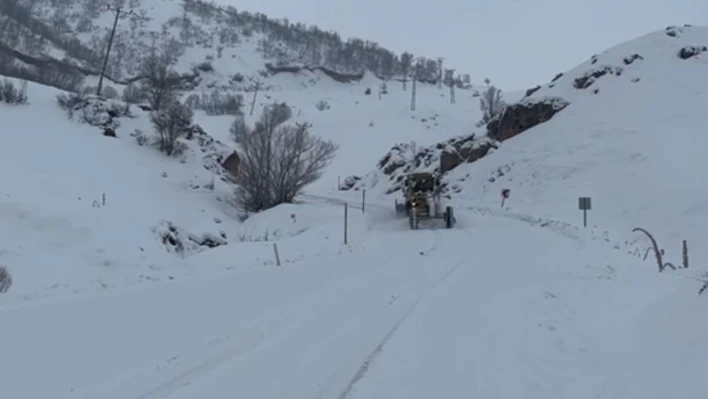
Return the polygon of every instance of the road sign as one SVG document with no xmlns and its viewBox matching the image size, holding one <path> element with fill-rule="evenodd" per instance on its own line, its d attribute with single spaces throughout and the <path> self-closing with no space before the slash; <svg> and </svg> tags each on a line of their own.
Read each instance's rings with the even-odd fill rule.
<svg viewBox="0 0 708 399">
<path fill-rule="evenodd" d="M 583 210 L 583 226 L 587 228 L 587 211 L 592 209 L 591 208 L 591 198 L 589 197 L 579 197 L 579 210 Z"/>
<path fill-rule="evenodd" d="M 506 199 L 508 199 L 510 195 L 510 189 L 503 189 L 501 192 L 502 199 L 501 203 L 501 207 L 503 207 Z"/>
</svg>

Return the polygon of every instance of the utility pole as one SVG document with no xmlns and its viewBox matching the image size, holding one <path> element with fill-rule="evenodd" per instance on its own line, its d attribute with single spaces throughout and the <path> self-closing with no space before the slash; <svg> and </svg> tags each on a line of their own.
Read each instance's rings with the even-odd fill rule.
<svg viewBox="0 0 708 399">
<path fill-rule="evenodd" d="M 253 98 L 251 103 L 249 115 L 253 115 L 255 105 L 258 92 L 260 88 L 260 85 L 261 83 L 259 79 L 256 83 Z"/>
<path fill-rule="evenodd" d="M 438 66 L 438 89 L 442 89 L 443 85 L 443 64 L 444 58 L 440 56 L 437 60 Z"/>
<path fill-rule="evenodd" d="M 415 65 L 415 67 L 412 81 L 411 98 L 411 102 L 410 109 L 411 111 L 415 111 L 416 107 L 416 81 L 417 81 L 419 77 L 420 68 L 420 64 L 418 61 Z"/>
<path fill-rule="evenodd" d="M 450 95 L 450 102 L 451 104 L 455 104 L 455 86 L 456 82 L 455 77 L 455 69 L 450 69 L 449 72 Z"/>
<path fill-rule="evenodd" d="M 101 94 L 103 82 L 108 61 L 118 21 L 121 14 L 123 11 L 121 6 L 113 7 L 111 5 L 106 5 L 107 10 L 115 12 L 115 17 L 107 48 L 105 56 L 98 83 L 96 95 L 100 96 Z M 132 10 L 127 12 L 127 14 L 132 13 Z"/>
</svg>

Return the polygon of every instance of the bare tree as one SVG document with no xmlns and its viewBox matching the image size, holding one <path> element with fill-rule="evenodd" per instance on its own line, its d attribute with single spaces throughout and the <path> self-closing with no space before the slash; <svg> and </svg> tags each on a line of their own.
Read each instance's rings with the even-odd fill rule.
<svg viewBox="0 0 708 399">
<path fill-rule="evenodd" d="M 450 103 L 453 104 L 455 103 L 455 69 L 445 69 L 444 74 L 445 72 L 445 78 L 444 76 L 445 84 L 449 87 L 450 91 Z"/>
<path fill-rule="evenodd" d="M 192 123 L 193 118 L 193 114 L 192 110 L 177 101 L 170 101 L 161 111 L 153 111 L 150 115 L 150 119 L 158 135 L 156 143 L 159 150 L 170 156 L 176 153 L 178 138 L 186 134 Z"/>
<path fill-rule="evenodd" d="M 307 186 L 320 178 L 323 170 L 334 157 L 337 147 L 334 143 L 311 135 L 309 131 L 311 126 L 307 124 L 284 125 L 293 113 L 286 104 L 272 104 L 265 108 L 259 121 L 251 129 L 244 124 L 242 118 L 237 118 L 231 129 L 232 136 L 241 147 L 238 183 L 239 187 L 236 192 L 238 203 L 244 210 L 254 212 L 264 210 L 283 203 L 289 203 Z"/>
<path fill-rule="evenodd" d="M 480 95 L 480 109 L 483 113 L 479 126 L 486 124 L 503 111 L 506 105 L 502 98 L 501 90 L 490 84 L 488 86 L 484 92 Z"/>
<path fill-rule="evenodd" d="M 406 85 L 413 63 L 414 57 L 411 53 L 405 52 L 400 56 L 400 68 L 402 79 L 402 85 L 403 91 L 406 91 Z"/>
<path fill-rule="evenodd" d="M 170 102 L 175 95 L 180 83 L 180 78 L 176 71 L 172 68 L 172 58 L 166 54 L 153 51 L 142 64 L 139 72 L 143 77 L 141 84 L 141 89 L 146 95 L 150 103 L 151 108 L 155 111 L 159 111 L 164 103 Z"/>
</svg>

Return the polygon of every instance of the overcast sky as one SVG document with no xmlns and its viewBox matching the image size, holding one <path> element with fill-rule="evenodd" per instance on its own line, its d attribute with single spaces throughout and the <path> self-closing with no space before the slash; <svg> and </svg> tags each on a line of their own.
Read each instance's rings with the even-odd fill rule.
<svg viewBox="0 0 708 399">
<path fill-rule="evenodd" d="M 473 81 L 482 81 L 486 76 L 505 90 L 524 89 L 547 82 L 557 73 L 569 69 L 586 60 L 592 55 L 621 42 L 667 26 L 687 23 L 697 25 L 708 24 L 708 0 L 433 0 L 429 1 L 413 0 L 216 0 L 220 3 L 230 4 L 238 9 L 264 13 L 273 18 L 287 18 L 291 21 L 318 25 L 321 29 L 338 31 L 344 38 L 354 36 L 374 41 L 398 54 L 404 51 L 428 57 L 445 57 L 447 65 L 456 68 L 458 72 L 471 74 Z"/>
</svg>

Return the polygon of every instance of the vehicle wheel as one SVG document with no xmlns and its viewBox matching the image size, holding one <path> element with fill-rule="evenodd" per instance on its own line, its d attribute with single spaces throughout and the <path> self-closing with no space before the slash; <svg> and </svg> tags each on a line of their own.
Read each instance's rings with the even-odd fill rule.
<svg viewBox="0 0 708 399">
<path fill-rule="evenodd" d="M 453 209 L 451 206 L 447 206 L 446 209 L 444 216 L 445 220 L 446 226 L 448 229 L 453 227 L 454 221 Z"/>
</svg>

